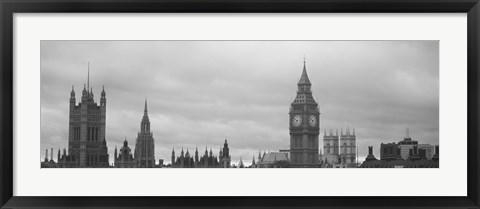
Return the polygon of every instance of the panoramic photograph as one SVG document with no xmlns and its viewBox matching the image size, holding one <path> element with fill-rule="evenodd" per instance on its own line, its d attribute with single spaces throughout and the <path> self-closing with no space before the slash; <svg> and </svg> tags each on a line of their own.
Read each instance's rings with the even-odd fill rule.
<svg viewBox="0 0 480 209">
<path fill-rule="evenodd" d="M 439 168 L 439 41 L 107 41 L 40 41 L 40 113 L 41 119 L 40 168 L 350 168 Z"/>
</svg>

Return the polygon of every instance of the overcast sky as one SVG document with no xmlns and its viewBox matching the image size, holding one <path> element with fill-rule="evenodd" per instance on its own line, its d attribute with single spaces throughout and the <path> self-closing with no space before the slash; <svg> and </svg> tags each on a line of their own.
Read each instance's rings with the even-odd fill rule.
<svg viewBox="0 0 480 209">
<path fill-rule="evenodd" d="M 323 129 L 355 128 L 359 150 L 359 161 L 363 161 L 368 151 L 366 146 L 374 146 L 374 153 L 378 159 L 380 143 L 397 142 L 403 139 L 406 127 L 410 127 L 410 136 L 421 143 L 439 144 L 439 43 L 435 41 L 41 41 L 41 160 L 46 149 L 53 147 L 55 161 L 57 150 L 68 146 L 68 115 L 70 91 L 73 84 L 79 102 L 83 86 L 87 81 L 87 63 L 90 62 L 90 81 L 97 103 L 104 84 L 107 100 L 106 139 L 112 164 L 115 145 L 120 148 L 126 136 L 132 151 L 143 114 L 145 97 L 147 98 L 150 122 L 155 142 L 155 160 L 162 159 L 169 164 L 172 147 L 178 154 L 182 147 L 193 153 L 197 145 L 201 154 L 207 145 L 217 156 L 226 136 L 229 143 L 232 161 L 237 162 L 242 155 L 245 164 L 250 164 L 253 155 L 258 156 L 258 150 L 275 151 L 289 148 L 289 106 L 296 94 L 297 84 L 302 71 L 304 54 L 314 97 L 320 106 L 320 146 L 323 146 Z"/>
</svg>

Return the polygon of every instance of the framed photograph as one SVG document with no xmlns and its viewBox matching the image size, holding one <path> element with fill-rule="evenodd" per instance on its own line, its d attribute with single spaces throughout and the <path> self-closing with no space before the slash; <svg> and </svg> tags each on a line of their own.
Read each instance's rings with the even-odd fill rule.
<svg viewBox="0 0 480 209">
<path fill-rule="evenodd" d="M 479 208 L 478 102 L 479 76 L 479 0 L 359 1 L 285 1 L 277 0 L 255 1 L 117 1 L 41 1 L 2 1 L 1 111 L 2 125 L 1 137 L 0 196 L 1 208 L 257 208 Z"/>
</svg>

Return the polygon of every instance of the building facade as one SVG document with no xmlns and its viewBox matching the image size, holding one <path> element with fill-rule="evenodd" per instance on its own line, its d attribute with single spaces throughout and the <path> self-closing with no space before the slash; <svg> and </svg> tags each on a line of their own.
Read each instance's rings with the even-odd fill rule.
<svg viewBox="0 0 480 209">
<path fill-rule="evenodd" d="M 323 163 L 326 167 L 333 167 L 338 164 L 340 164 L 339 145 L 339 138 L 338 129 L 334 134 L 332 129 L 330 129 L 327 135 L 327 131 L 326 129 L 324 134 L 323 141 L 323 154 L 321 155 L 321 159 Z"/>
<path fill-rule="evenodd" d="M 125 139 L 123 146 L 120 150 L 120 154 L 117 155 L 117 148 L 115 148 L 114 157 L 114 167 L 117 168 L 134 168 L 136 165 L 135 161 L 131 152 L 131 150 L 129 146 L 128 145 L 128 141 Z"/>
<path fill-rule="evenodd" d="M 369 153 L 365 160 L 361 165 L 360 168 L 439 168 L 439 145 L 435 146 L 435 153 L 432 159 L 426 159 L 425 152 L 421 150 L 415 145 L 409 151 L 409 156 L 407 159 L 403 159 L 400 153 L 400 148 L 399 150 L 398 144 L 392 143 L 388 144 L 383 144 L 380 151 L 381 155 L 381 159 L 377 160 L 373 154 L 373 147 L 371 146 L 368 147 Z"/>
<path fill-rule="evenodd" d="M 413 149 L 415 145 L 422 153 L 425 152 L 425 156 L 430 160 L 432 159 L 435 153 L 435 147 L 434 145 L 426 144 L 419 144 L 418 141 L 412 140 L 412 139 L 409 135 L 409 130 L 407 127 L 406 131 L 406 135 L 403 140 L 398 142 L 398 147 L 400 148 L 400 152 L 403 159 L 408 159 L 409 155 L 409 150 Z"/>
<path fill-rule="evenodd" d="M 292 166 L 288 157 L 288 153 L 282 152 L 272 152 L 266 153 L 264 152 L 262 156 L 256 163 L 255 168 L 288 168 Z"/>
<path fill-rule="evenodd" d="M 352 133 L 349 128 L 347 128 L 344 135 L 343 130 L 343 128 L 340 137 L 340 154 L 341 164 L 348 167 L 356 163 L 356 141 L 355 130 L 354 128 Z"/>
<path fill-rule="evenodd" d="M 182 148 L 180 156 L 178 157 L 175 159 L 175 154 L 174 149 L 172 152 L 172 159 L 176 160 L 172 161 L 172 167 L 175 168 L 194 168 L 195 166 L 195 162 L 193 156 L 191 156 L 188 150 L 188 148 L 186 154 L 183 149 L 184 148 Z"/>
<path fill-rule="evenodd" d="M 435 146 L 428 144 L 419 144 L 418 141 L 413 140 L 409 135 L 409 130 L 407 127 L 406 131 L 406 135 L 402 140 L 397 143 L 393 142 L 391 143 L 381 144 L 380 151 L 381 155 L 380 158 L 384 160 L 394 158 L 399 158 L 405 160 L 409 159 L 411 150 L 418 149 L 418 151 L 421 155 L 426 157 L 426 159 L 430 160 L 434 157 L 435 153 Z"/>
<path fill-rule="evenodd" d="M 298 86 L 296 98 L 294 100 L 291 104 L 289 115 L 290 151 L 290 165 L 293 167 L 318 167 L 319 143 L 319 120 L 320 114 L 318 106 L 312 95 L 311 86 L 307 73 L 305 61 L 304 62 L 303 71 L 300 79 L 297 85 Z"/>
<path fill-rule="evenodd" d="M 406 135 L 402 141 L 389 143 L 380 143 L 380 160 L 377 160 L 373 155 L 373 147 L 369 145 L 369 154 L 361 166 L 363 168 L 439 168 L 439 147 L 437 144 L 436 146 L 428 144 L 419 144 L 418 141 L 415 141 L 410 138 L 408 128 L 406 129 Z"/>
<path fill-rule="evenodd" d="M 223 149 L 220 150 L 219 157 L 219 162 L 221 166 L 221 167 L 226 168 L 230 168 L 231 166 L 231 156 L 230 156 L 228 144 L 227 140 L 226 138 L 224 144 Z"/>
<path fill-rule="evenodd" d="M 138 134 L 136 142 L 134 156 L 136 167 L 141 168 L 151 168 L 155 167 L 154 146 L 154 141 L 153 134 L 150 130 L 150 123 L 148 115 L 147 100 L 145 100 L 144 115 L 141 122 L 140 132 Z"/>
<path fill-rule="evenodd" d="M 59 167 L 90 167 L 94 168 L 99 167 L 109 167 L 109 159 L 108 150 L 105 137 L 106 117 L 106 94 L 104 88 L 102 89 L 99 106 L 94 99 L 93 88 L 89 88 L 89 82 L 87 79 L 87 83 L 82 92 L 81 102 L 79 102 L 77 106 L 74 88 L 73 85 L 70 97 L 69 120 L 68 151 L 68 155 L 65 151 L 58 161 Z"/>
<path fill-rule="evenodd" d="M 228 168 L 223 166 L 226 164 L 221 164 L 218 157 L 213 155 L 213 151 L 212 151 L 211 147 L 209 152 L 206 146 L 205 151 L 203 156 L 199 156 L 198 148 L 197 150 L 196 148 L 195 155 L 196 156 L 191 156 L 188 150 L 188 148 L 186 154 L 182 148 L 180 155 L 176 157 L 174 148 L 172 151 L 172 153 L 171 160 L 172 158 L 171 167 L 174 168 Z"/>
</svg>

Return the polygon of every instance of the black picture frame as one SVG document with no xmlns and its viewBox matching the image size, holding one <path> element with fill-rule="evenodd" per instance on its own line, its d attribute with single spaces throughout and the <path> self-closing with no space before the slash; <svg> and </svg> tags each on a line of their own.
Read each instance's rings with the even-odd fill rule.
<svg viewBox="0 0 480 209">
<path fill-rule="evenodd" d="M 0 138 L 0 205 L 5 208 L 192 208 L 378 208 L 479 208 L 479 164 L 479 114 L 479 73 L 480 69 L 479 62 L 480 58 L 479 35 L 480 5 L 478 0 L 290 0 L 125 0 L 0 0 L 1 18 L 1 83 L 0 87 L 1 107 L 0 115 L 2 123 Z M 29 197 L 13 196 L 13 120 L 13 111 L 15 107 L 13 100 L 13 13 L 155 13 L 158 12 L 175 13 L 320 13 L 467 13 L 468 40 L 468 152 L 468 178 L 467 196 L 463 197 L 352 197 Z M 444 179 L 449 182 L 454 179 Z"/>
</svg>

